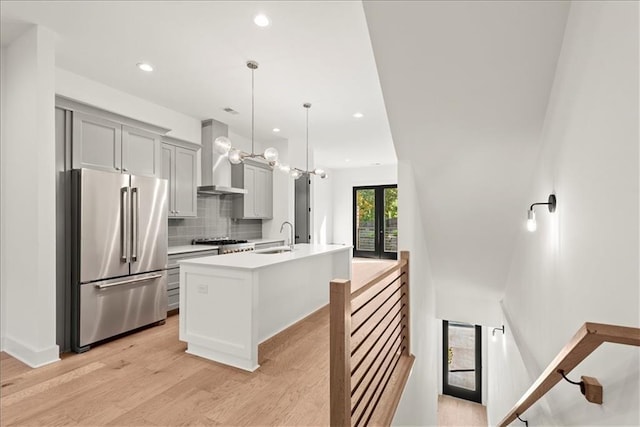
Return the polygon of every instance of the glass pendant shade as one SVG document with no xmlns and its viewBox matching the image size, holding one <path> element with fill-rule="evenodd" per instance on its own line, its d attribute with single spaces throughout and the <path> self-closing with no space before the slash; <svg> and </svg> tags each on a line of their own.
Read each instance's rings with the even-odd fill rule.
<svg viewBox="0 0 640 427">
<path fill-rule="evenodd" d="M 276 162 L 278 159 L 279 152 L 278 154 L 278 150 L 272 147 L 268 147 L 264 152 L 264 159 L 270 162 Z"/>
<path fill-rule="evenodd" d="M 289 165 L 283 164 L 279 164 L 278 167 L 280 171 L 287 173 L 289 173 L 291 169 Z"/>
<path fill-rule="evenodd" d="M 293 178 L 296 179 L 300 178 L 302 175 L 302 174 L 299 170 L 295 169 L 291 170 L 291 173 L 290 173 Z"/>
<path fill-rule="evenodd" d="M 220 154 L 226 154 L 230 151 L 231 147 L 231 142 L 229 138 L 225 136 L 218 136 L 214 141 L 214 147 L 216 151 Z"/>
<path fill-rule="evenodd" d="M 242 154 L 240 150 L 234 149 L 229 152 L 228 157 L 229 161 L 233 164 L 238 164 L 242 162 Z"/>
<path fill-rule="evenodd" d="M 323 169 L 317 168 L 315 169 L 314 169 L 312 173 L 318 176 L 322 179 L 326 178 L 327 176 L 326 172 Z"/>
</svg>

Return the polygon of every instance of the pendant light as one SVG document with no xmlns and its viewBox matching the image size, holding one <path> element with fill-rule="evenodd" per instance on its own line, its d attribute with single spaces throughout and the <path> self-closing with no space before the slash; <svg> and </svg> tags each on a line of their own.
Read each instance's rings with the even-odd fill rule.
<svg viewBox="0 0 640 427">
<path fill-rule="evenodd" d="M 267 161 L 272 167 L 277 164 L 278 156 L 278 151 L 272 147 L 267 148 L 263 153 L 255 154 L 254 129 L 254 72 L 258 67 L 258 62 L 249 59 L 246 64 L 251 71 L 252 96 L 251 101 L 251 153 L 248 153 L 233 147 L 229 138 L 225 136 L 221 136 L 215 139 L 214 144 L 215 148 L 220 154 L 227 155 L 229 161 L 233 164 L 237 164 L 241 163 L 247 158 L 261 158 Z"/>
<path fill-rule="evenodd" d="M 309 175 L 313 174 L 319 176 L 322 180 L 328 176 L 324 170 L 317 168 L 313 170 L 309 170 L 309 110 L 311 107 L 311 103 L 306 103 L 302 105 L 306 110 L 306 169 L 302 170 L 297 168 L 287 168 L 289 173 L 294 179 L 298 179 L 304 175 Z"/>
</svg>

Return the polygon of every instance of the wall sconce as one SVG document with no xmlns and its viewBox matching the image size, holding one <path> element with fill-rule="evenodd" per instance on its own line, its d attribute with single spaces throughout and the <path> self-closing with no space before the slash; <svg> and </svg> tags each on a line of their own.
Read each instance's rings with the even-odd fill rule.
<svg viewBox="0 0 640 427">
<path fill-rule="evenodd" d="M 556 206 L 556 197 L 554 194 L 550 194 L 547 202 L 533 203 L 530 207 L 527 214 L 527 227 L 528 231 L 533 232 L 536 230 L 537 226 L 535 217 L 535 213 L 533 207 L 537 205 L 547 205 L 550 213 L 555 212 Z"/>
<path fill-rule="evenodd" d="M 498 331 L 502 331 L 502 332 L 504 336 L 505 331 L 505 327 L 503 324 L 502 327 L 498 328 L 493 328 L 492 332 L 492 336 L 496 337 L 495 336 L 495 332 Z"/>
</svg>

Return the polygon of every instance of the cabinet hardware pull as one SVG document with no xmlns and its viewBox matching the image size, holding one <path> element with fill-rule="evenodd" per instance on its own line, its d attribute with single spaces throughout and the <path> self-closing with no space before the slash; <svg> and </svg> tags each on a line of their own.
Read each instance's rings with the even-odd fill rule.
<svg viewBox="0 0 640 427">
<path fill-rule="evenodd" d="M 132 232 L 133 236 L 132 245 L 132 251 L 131 260 L 134 262 L 138 260 L 137 255 L 139 251 L 139 217 L 140 203 L 139 190 L 137 187 L 133 187 L 131 192 L 132 216 Z M 135 195 L 135 203 L 133 201 Z"/>
<path fill-rule="evenodd" d="M 121 262 L 128 262 L 128 240 L 129 242 L 128 233 L 128 217 L 129 209 L 128 205 L 129 199 L 129 187 L 122 187 L 121 190 L 121 213 L 120 211 L 121 219 Z"/>
<path fill-rule="evenodd" d="M 94 286 L 99 289 L 103 289 L 112 287 L 117 286 L 145 281 L 157 279 L 162 277 L 162 274 L 155 274 L 157 275 L 148 276 L 141 278 L 134 279 L 117 282 L 106 284 L 98 284 Z"/>
</svg>

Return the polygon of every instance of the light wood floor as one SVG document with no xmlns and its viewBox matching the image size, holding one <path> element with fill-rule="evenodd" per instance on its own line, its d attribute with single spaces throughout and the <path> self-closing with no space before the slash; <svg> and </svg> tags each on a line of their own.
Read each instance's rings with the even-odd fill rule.
<svg viewBox="0 0 640 427">
<path fill-rule="evenodd" d="M 84 354 L 65 354 L 60 362 L 36 369 L 30 368 L 5 353 L 0 353 L 1 408 L 0 421 L 1 426 L 70 425 L 94 426 L 103 425 L 135 426 L 150 425 L 279 425 L 312 426 L 329 424 L 328 345 L 328 311 L 325 307 L 260 347 L 260 369 L 251 373 L 185 354 L 186 345 L 178 340 L 178 316 L 170 316 L 165 325 L 154 327 L 96 347 Z M 354 259 L 352 280 L 354 289 L 387 266 L 389 262 L 373 262 Z"/>
<path fill-rule="evenodd" d="M 484 427 L 488 426 L 486 407 L 476 403 L 461 399 L 445 395 L 439 395 L 438 400 L 438 427 L 473 427 L 480 426 Z"/>
</svg>

